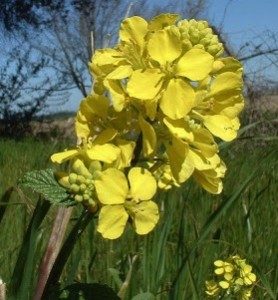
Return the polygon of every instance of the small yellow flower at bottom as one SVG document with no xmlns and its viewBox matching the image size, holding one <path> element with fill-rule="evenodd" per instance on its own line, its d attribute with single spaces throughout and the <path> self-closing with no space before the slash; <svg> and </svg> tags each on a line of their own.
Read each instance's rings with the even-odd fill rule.
<svg viewBox="0 0 278 300">
<path fill-rule="evenodd" d="M 251 297 L 252 291 L 253 286 L 256 280 L 256 275 L 250 271 L 252 271 L 252 267 L 246 263 L 245 259 L 242 259 L 237 255 L 228 257 L 226 261 L 220 260 L 216 260 L 214 263 L 215 268 L 214 273 L 214 280 L 206 281 L 206 290 L 205 292 L 210 298 L 219 299 L 219 297 L 232 296 L 239 300 L 247 300 Z"/>
</svg>

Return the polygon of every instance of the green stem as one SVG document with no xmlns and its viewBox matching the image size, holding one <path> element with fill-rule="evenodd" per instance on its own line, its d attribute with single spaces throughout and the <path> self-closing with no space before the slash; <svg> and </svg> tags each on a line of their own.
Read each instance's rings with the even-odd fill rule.
<svg viewBox="0 0 278 300">
<path fill-rule="evenodd" d="M 56 285 L 60 277 L 70 255 L 74 247 L 76 242 L 92 219 L 94 215 L 88 212 L 89 211 L 84 211 L 79 218 L 77 222 L 72 229 L 64 243 L 59 253 L 51 271 L 46 284 L 42 298 L 43 299 L 49 299 L 46 297 L 50 296 L 52 288 Z"/>
</svg>

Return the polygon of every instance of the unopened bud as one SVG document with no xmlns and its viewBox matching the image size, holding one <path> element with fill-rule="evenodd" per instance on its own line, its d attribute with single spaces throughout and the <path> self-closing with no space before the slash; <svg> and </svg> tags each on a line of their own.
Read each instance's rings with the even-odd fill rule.
<svg viewBox="0 0 278 300">
<path fill-rule="evenodd" d="M 82 202 L 83 200 L 83 199 L 82 195 L 81 195 L 78 194 L 74 196 L 74 199 L 78 202 Z"/>
<path fill-rule="evenodd" d="M 76 183 L 77 178 L 77 174 L 75 173 L 70 173 L 69 176 L 69 181 L 71 184 Z"/>
<path fill-rule="evenodd" d="M 71 189 L 74 193 L 78 193 L 79 191 L 79 186 L 76 184 L 71 184 L 70 189 L 71 187 Z"/>
</svg>

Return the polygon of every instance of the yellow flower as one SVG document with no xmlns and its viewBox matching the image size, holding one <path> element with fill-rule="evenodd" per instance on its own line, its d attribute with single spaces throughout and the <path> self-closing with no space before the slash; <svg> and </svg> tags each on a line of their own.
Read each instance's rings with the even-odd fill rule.
<svg viewBox="0 0 278 300">
<path fill-rule="evenodd" d="M 223 299 L 226 295 L 233 296 L 237 299 L 246 300 L 250 298 L 252 293 L 252 286 L 256 280 L 256 275 L 250 271 L 252 271 L 252 267 L 246 263 L 245 259 L 242 259 L 237 255 L 233 256 L 230 256 L 226 261 L 218 260 L 214 262 L 215 267 L 216 267 L 214 271 L 216 280 L 210 282 L 214 283 L 215 288 L 218 285 L 220 289 L 219 294 Z M 213 297 L 215 295 L 212 293 L 210 294 L 206 292 L 207 294 Z M 207 288 L 207 281 L 206 286 Z"/>
<path fill-rule="evenodd" d="M 215 281 L 211 280 L 212 281 L 206 281 L 205 283 L 206 287 L 206 291 L 205 292 L 208 296 L 212 297 L 216 297 L 219 294 L 220 290 L 219 286 L 218 285 Z"/>
<path fill-rule="evenodd" d="M 244 101 L 242 95 L 242 89 L 243 85 L 242 78 L 242 74 L 235 73 L 231 71 L 217 74 L 213 80 L 209 79 L 209 83 L 205 92 L 202 90 L 199 94 L 198 104 L 196 106 L 193 111 L 194 117 L 200 120 L 209 131 L 214 135 L 226 141 L 230 141 L 236 138 L 237 132 L 239 128 L 239 123 L 238 116 L 244 106 Z M 208 86 L 211 89 L 208 91 Z"/>
<path fill-rule="evenodd" d="M 193 87 L 190 85 L 189 80 L 202 80 L 212 71 L 214 58 L 207 52 L 201 49 L 191 49 L 185 52 L 183 48 L 183 38 L 179 31 L 178 26 L 174 25 L 177 15 L 161 15 L 148 23 L 144 19 L 135 16 L 124 20 L 121 26 L 120 35 L 120 44 L 114 49 L 109 48 L 97 51 L 91 63 L 91 69 L 98 82 L 102 82 L 103 86 L 111 93 L 113 105 L 116 111 L 120 111 L 130 102 L 134 101 L 133 98 L 140 99 L 146 107 L 150 104 L 145 103 L 152 101 L 153 105 L 158 102 L 161 109 L 168 116 L 175 119 L 183 117 L 189 112 L 194 105 L 195 101 L 195 95 Z M 126 90 L 121 83 L 122 79 L 127 79 Z M 161 26 L 165 24 L 169 26 Z"/>
<path fill-rule="evenodd" d="M 129 217 L 131 217 L 136 233 L 141 234 L 147 234 L 154 228 L 159 218 L 159 214 L 157 204 L 150 199 L 155 195 L 157 187 L 156 181 L 149 171 L 143 168 L 135 167 L 129 171 L 127 180 L 124 173 L 114 168 L 110 168 L 102 172 L 100 176 L 95 182 L 96 191 L 100 202 L 103 205 L 100 212 L 99 219 L 98 230 L 104 238 L 115 239 L 122 235 L 126 224 Z"/>
<path fill-rule="evenodd" d="M 172 27 L 152 33 L 147 45 L 147 51 L 150 58 L 148 67 L 139 69 L 133 71 L 127 83 L 127 92 L 130 97 L 140 99 L 143 103 L 148 102 L 153 99 L 157 102 L 162 112 L 169 117 L 173 119 L 179 119 L 185 117 L 195 105 L 195 91 L 188 80 L 200 80 L 207 76 L 212 69 L 213 59 L 210 55 L 203 50 L 199 49 L 193 49 L 183 54 L 179 35 Z M 160 51 L 162 46 L 165 51 Z"/>
<path fill-rule="evenodd" d="M 101 129 L 106 128 L 106 123 L 108 112 L 109 105 L 109 101 L 106 97 L 95 94 L 94 95 L 90 95 L 81 101 L 80 106 L 75 121 L 75 126 L 76 134 L 79 139 L 86 139 L 94 136 L 100 133 Z"/>
<path fill-rule="evenodd" d="M 233 259 L 235 262 L 239 270 L 239 276 L 243 286 L 243 284 L 248 286 L 253 284 L 256 280 L 256 276 L 253 272 L 252 274 L 252 266 L 247 264 L 245 259 L 242 259 L 238 256 L 234 256 Z"/>
<path fill-rule="evenodd" d="M 201 185 L 204 189 L 213 194 L 220 194 L 223 188 L 222 179 L 224 176 L 226 171 L 226 167 L 223 161 L 219 161 L 219 163 L 214 164 L 216 159 L 217 162 L 219 158 L 218 155 L 216 155 L 210 159 L 206 159 L 210 163 L 207 163 L 207 167 L 202 170 L 196 168 L 193 174 L 194 179 Z"/>
<path fill-rule="evenodd" d="M 90 138 L 87 143 L 85 139 L 83 144 L 79 145 L 76 149 L 66 150 L 62 152 L 56 153 L 51 156 L 51 162 L 59 164 L 72 159 L 76 157 L 83 157 L 86 159 L 94 161 L 100 161 L 107 164 L 107 165 L 116 167 L 120 169 L 130 166 L 131 160 L 133 156 L 133 152 L 135 147 L 135 142 L 131 141 L 124 140 L 116 137 L 118 133 L 115 129 L 111 128 L 107 128 L 101 132 L 98 136 L 95 136 L 95 140 L 92 142 Z"/>
<path fill-rule="evenodd" d="M 165 163 L 160 166 L 154 171 L 154 175 L 157 181 L 158 186 L 160 189 L 167 190 L 171 189 L 173 186 L 180 187 L 180 185 L 175 179 L 171 171 L 170 165 Z"/>
<path fill-rule="evenodd" d="M 80 146 L 75 149 L 67 150 L 53 154 L 51 157 L 51 161 L 54 163 L 60 164 L 64 162 L 74 158 L 75 157 L 82 156 L 92 160 L 96 160 L 101 161 L 107 163 L 112 163 L 118 159 L 121 153 L 121 150 L 113 144 L 109 143 L 101 144 L 93 143 L 89 143 L 84 146 L 80 147 Z"/>
</svg>

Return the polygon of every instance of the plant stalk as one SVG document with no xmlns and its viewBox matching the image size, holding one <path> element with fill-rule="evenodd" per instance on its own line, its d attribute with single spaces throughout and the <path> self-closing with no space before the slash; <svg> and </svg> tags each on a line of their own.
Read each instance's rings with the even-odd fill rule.
<svg viewBox="0 0 278 300">
<path fill-rule="evenodd" d="M 63 207 L 58 209 L 53 225 L 52 230 L 46 250 L 39 269 L 39 276 L 38 281 L 33 299 L 34 300 L 40 300 L 42 297 L 49 275 L 60 250 L 70 218 L 72 211 L 72 207 L 66 208 Z"/>
</svg>

